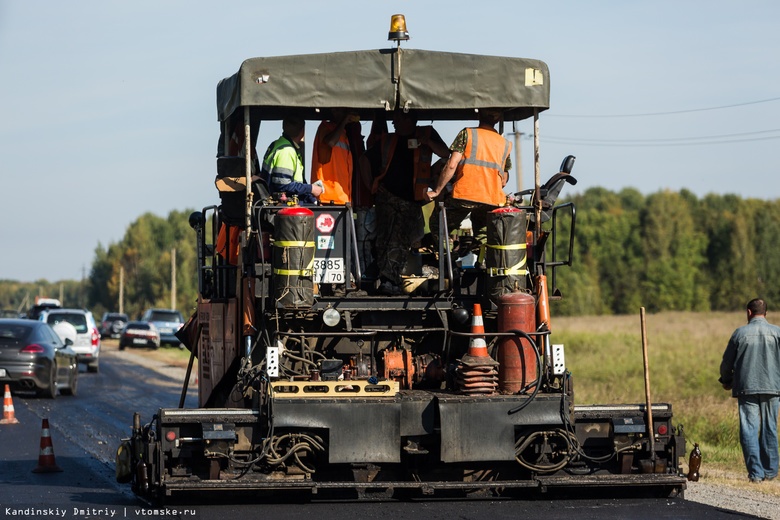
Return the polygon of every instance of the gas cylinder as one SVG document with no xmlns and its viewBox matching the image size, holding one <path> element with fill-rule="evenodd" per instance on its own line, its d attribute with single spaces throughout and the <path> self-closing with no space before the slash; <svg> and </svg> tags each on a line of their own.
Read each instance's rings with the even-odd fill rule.
<svg viewBox="0 0 780 520">
<path fill-rule="evenodd" d="M 314 235 L 314 213 L 309 209 L 298 206 L 292 206 L 280 210 L 276 215 L 274 221 L 275 228 L 273 250 L 273 276 L 274 296 L 278 304 L 285 308 L 292 308 L 311 307 L 314 301 L 313 288 L 313 273 L 315 248 Z"/>
<path fill-rule="evenodd" d="M 525 211 L 513 207 L 507 206 L 488 212 L 485 261 L 488 278 L 488 294 L 493 302 L 497 303 L 501 295 L 525 288 L 527 271 L 526 264 L 526 226 L 527 220 Z"/>
<path fill-rule="evenodd" d="M 521 391 L 530 383 L 537 379 L 537 357 L 533 350 L 534 346 L 526 339 L 522 337 L 503 337 L 498 344 L 497 359 L 499 363 L 499 391 L 504 394 L 515 394 Z M 535 298 L 529 294 L 522 292 L 512 292 L 500 296 L 498 303 L 498 332 L 506 332 L 512 330 L 520 330 L 529 334 L 535 331 Z"/>
</svg>

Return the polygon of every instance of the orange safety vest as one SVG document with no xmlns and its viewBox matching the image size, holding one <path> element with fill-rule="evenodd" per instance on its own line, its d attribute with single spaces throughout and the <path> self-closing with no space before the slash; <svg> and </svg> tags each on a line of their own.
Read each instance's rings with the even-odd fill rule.
<svg viewBox="0 0 780 520">
<path fill-rule="evenodd" d="M 318 198 L 323 203 L 345 204 L 351 201 L 353 161 L 346 132 L 342 133 L 337 144 L 332 149 L 330 161 L 323 164 L 318 157 L 318 150 L 320 143 L 337 125 L 326 121 L 321 124 L 316 133 L 312 155 L 312 165 L 313 179 L 322 181 L 326 191 Z"/>
<path fill-rule="evenodd" d="M 238 260 L 240 252 L 240 248 L 241 244 L 240 239 L 242 228 L 238 226 L 230 226 L 222 222 L 218 234 L 216 246 L 216 252 L 226 260 L 231 265 L 238 265 Z"/>
<path fill-rule="evenodd" d="M 512 148 L 512 144 L 495 131 L 481 128 L 467 128 L 468 140 L 465 151 L 454 176 L 452 198 L 461 199 L 498 206 L 505 204 L 506 196 L 503 191 L 503 180 L 504 168 Z"/>
<path fill-rule="evenodd" d="M 428 201 L 427 196 L 427 191 L 431 183 L 431 172 L 432 150 L 429 146 L 421 145 L 414 150 L 413 158 L 414 164 L 413 180 L 414 186 L 414 199 L 420 201 Z M 398 136 L 394 133 L 382 137 L 381 162 L 381 169 L 380 173 L 374 180 L 372 187 L 372 193 L 376 193 L 380 183 L 387 173 L 398 141 Z M 415 138 L 419 140 L 423 137 L 430 139 L 432 126 L 416 127 Z"/>
</svg>

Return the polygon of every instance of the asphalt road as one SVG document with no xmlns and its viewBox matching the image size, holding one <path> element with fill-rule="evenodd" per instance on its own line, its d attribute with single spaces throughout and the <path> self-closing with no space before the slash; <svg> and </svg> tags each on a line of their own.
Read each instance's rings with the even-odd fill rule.
<svg viewBox="0 0 780 520">
<path fill-rule="evenodd" d="M 444 500 L 345 502 L 310 501 L 264 503 L 260 505 L 243 499 L 240 503 L 215 503 L 213 498 L 189 497 L 163 507 L 155 507 L 137 500 L 127 486 L 116 484 L 114 477 L 114 455 L 121 438 L 129 436 L 133 411 L 140 411 L 146 421 L 161 407 L 174 407 L 178 405 L 184 371 L 149 362 L 137 364 L 144 352 L 120 353 L 113 346 L 105 345 L 99 374 L 89 374 L 81 367 L 78 396 L 49 400 L 21 394 L 12 396 L 15 414 L 20 424 L 0 426 L 0 518 L 34 519 L 43 518 L 88 519 L 119 518 L 188 518 L 213 519 L 238 518 L 342 520 L 346 518 L 441 519 L 504 519 L 533 518 L 549 520 L 566 519 L 730 519 L 755 517 L 718 509 L 682 499 L 641 499 L 589 498 L 574 500 Z M 42 420 L 48 419 L 55 462 L 62 472 L 36 473 L 32 471 L 41 460 Z M 196 406 L 195 391 L 190 389 L 185 406 Z"/>
</svg>

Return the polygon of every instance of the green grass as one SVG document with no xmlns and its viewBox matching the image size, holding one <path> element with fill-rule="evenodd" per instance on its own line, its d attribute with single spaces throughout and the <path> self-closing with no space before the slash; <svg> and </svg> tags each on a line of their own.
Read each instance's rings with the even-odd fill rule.
<svg viewBox="0 0 780 520">
<path fill-rule="evenodd" d="M 718 383 L 720 361 L 728 339 L 735 328 L 745 323 L 745 313 L 668 313 L 646 315 L 646 333 L 651 400 L 672 403 L 675 423 L 684 426 L 689 449 L 695 442 L 699 444 L 707 464 L 722 470 L 744 471 L 738 435 L 737 402 Z M 573 373 L 576 404 L 645 403 L 644 370 L 640 314 L 633 316 L 561 317 L 552 321 L 553 343 L 564 343 L 567 368 Z"/>
</svg>

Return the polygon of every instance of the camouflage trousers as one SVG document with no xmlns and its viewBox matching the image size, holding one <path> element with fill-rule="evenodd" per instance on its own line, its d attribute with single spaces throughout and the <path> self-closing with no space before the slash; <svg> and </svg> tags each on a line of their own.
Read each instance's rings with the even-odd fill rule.
<svg viewBox="0 0 780 520">
<path fill-rule="evenodd" d="M 460 227 L 462 221 L 470 215 L 470 219 L 472 224 L 472 234 L 479 242 L 484 244 L 486 240 L 486 236 L 487 216 L 489 212 L 495 210 L 498 206 L 449 197 L 444 202 L 444 207 L 446 211 L 448 234 Z M 431 233 L 435 243 L 439 244 L 439 221 L 441 210 L 437 204 L 431 217 L 430 222 Z"/>
<path fill-rule="evenodd" d="M 411 246 L 416 242 L 420 241 L 424 232 L 424 226 L 422 208 L 418 203 L 398 197 L 380 187 L 375 197 L 376 219 L 376 226 L 377 230 L 375 247 L 376 257 L 380 275 L 390 280 L 398 286 L 401 282 L 401 275 L 404 271 Z"/>
</svg>

